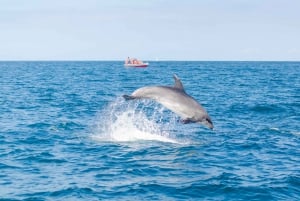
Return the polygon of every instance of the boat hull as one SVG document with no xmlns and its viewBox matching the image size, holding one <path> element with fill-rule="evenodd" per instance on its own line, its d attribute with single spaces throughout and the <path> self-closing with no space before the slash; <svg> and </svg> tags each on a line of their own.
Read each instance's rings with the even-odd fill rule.
<svg viewBox="0 0 300 201">
<path fill-rule="evenodd" d="M 148 67 L 149 64 L 147 63 L 144 63 L 140 64 L 124 64 L 125 67 L 130 67 L 143 68 Z"/>
</svg>

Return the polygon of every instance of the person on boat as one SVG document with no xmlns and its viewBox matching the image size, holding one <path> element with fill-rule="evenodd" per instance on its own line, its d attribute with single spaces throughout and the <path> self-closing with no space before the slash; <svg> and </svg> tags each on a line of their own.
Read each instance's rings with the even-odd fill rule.
<svg viewBox="0 0 300 201">
<path fill-rule="evenodd" d="M 132 62 L 134 64 L 138 64 L 138 61 L 135 57 Z"/>
<path fill-rule="evenodd" d="M 130 57 L 128 57 L 125 62 L 125 64 L 131 64 L 131 60 Z"/>
</svg>

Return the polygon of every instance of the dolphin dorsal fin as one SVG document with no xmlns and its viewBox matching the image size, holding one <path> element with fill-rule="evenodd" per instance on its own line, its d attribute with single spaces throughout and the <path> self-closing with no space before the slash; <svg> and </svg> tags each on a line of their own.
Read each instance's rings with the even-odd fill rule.
<svg viewBox="0 0 300 201">
<path fill-rule="evenodd" d="M 184 89 L 181 81 L 177 76 L 176 74 L 173 75 L 175 83 L 174 88 L 184 91 Z"/>
</svg>

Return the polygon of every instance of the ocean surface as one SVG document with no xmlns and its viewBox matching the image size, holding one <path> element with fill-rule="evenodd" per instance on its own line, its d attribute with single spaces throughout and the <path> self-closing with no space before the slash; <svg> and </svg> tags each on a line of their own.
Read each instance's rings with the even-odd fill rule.
<svg viewBox="0 0 300 201">
<path fill-rule="evenodd" d="M 0 201 L 31 200 L 161 200 L 300 200 L 300 62 L 150 62 L 149 68 L 124 68 L 121 61 L 105 62 L 0 62 Z M 156 102 L 135 100 L 131 101 L 123 100 L 122 95 L 131 93 L 137 88 L 150 85 L 163 85 L 170 86 L 174 84 L 173 73 L 180 77 L 186 92 L 198 100 L 211 116 L 215 129 L 211 130 L 199 124 L 182 124 L 179 117 Z"/>
</svg>

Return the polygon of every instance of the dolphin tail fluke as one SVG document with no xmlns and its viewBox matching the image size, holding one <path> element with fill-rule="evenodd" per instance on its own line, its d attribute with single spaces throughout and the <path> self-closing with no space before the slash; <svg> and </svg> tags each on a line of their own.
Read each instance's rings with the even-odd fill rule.
<svg viewBox="0 0 300 201">
<path fill-rule="evenodd" d="M 128 95 L 123 95 L 123 98 L 126 100 L 131 100 L 135 99 L 135 97 Z"/>
</svg>

